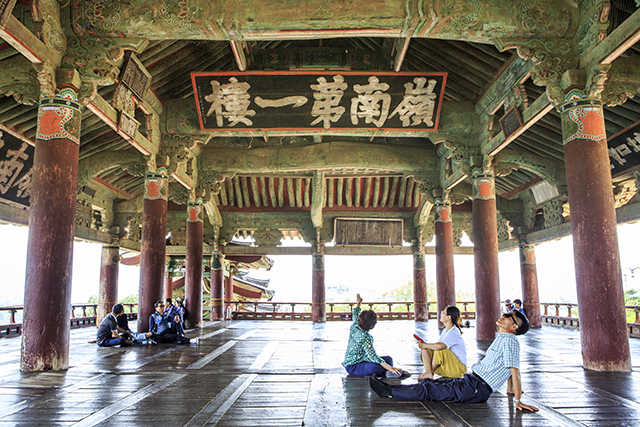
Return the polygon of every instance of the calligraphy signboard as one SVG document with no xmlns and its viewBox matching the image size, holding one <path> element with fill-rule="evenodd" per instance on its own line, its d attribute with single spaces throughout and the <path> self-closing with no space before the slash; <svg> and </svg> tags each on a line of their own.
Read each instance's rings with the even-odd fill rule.
<svg viewBox="0 0 640 427">
<path fill-rule="evenodd" d="M 253 130 L 282 131 L 306 131 L 329 130 L 333 131 L 366 130 L 437 131 L 447 73 L 337 72 L 314 72 L 245 72 L 191 73 L 201 129 L 205 131 Z"/>
<path fill-rule="evenodd" d="M 6 132 L 0 131 L 0 198 L 12 202 L 28 207 L 31 193 L 31 183 L 34 149 L 34 147 Z"/>
<path fill-rule="evenodd" d="M 336 245 L 361 245 L 384 246 L 402 246 L 403 240 L 403 219 L 385 219 L 341 218 L 336 218 L 334 225 L 334 236 Z"/>
<path fill-rule="evenodd" d="M 514 133 L 520 129 L 523 125 L 518 109 L 514 106 L 501 118 L 499 120 L 505 139 Z"/>
<path fill-rule="evenodd" d="M 151 75 L 135 55 L 131 51 L 127 51 L 121 73 L 120 78 L 121 83 L 131 90 L 135 96 L 142 100 L 144 99 L 144 95 L 150 84 L 151 79 Z"/>
<path fill-rule="evenodd" d="M 640 121 L 619 133 L 609 137 L 607 141 L 611 167 L 611 175 L 615 178 L 635 170 L 640 166 Z"/>
</svg>

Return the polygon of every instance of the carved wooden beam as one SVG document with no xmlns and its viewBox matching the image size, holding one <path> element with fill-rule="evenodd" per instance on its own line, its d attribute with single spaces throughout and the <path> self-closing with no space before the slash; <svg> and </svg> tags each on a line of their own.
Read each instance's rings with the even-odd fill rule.
<svg viewBox="0 0 640 427">
<path fill-rule="evenodd" d="M 554 106 L 549 100 L 546 93 L 543 93 L 533 104 L 522 113 L 523 126 L 515 132 L 505 138 L 504 134 L 502 131 L 493 138 L 488 143 L 481 145 L 481 152 L 487 155 L 494 156 L 516 139 L 532 126 L 552 109 Z"/>
<path fill-rule="evenodd" d="M 211 200 L 205 203 L 204 202 L 204 207 L 210 222 L 212 226 L 219 228 L 223 226 L 223 220 L 221 215 L 216 204 Z"/>
<path fill-rule="evenodd" d="M 335 179 L 333 178 L 329 178 L 327 184 L 328 191 L 327 198 L 327 207 L 332 208 L 334 204 L 334 183 Z"/>
<path fill-rule="evenodd" d="M 278 181 L 278 206 L 283 208 L 284 204 L 284 184 L 285 178 L 279 178 Z"/>
<path fill-rule="evenodd" d="M 228 178 L 224 181 L 226 182 L 227 190 L 229 201 L 229 205 L 231 206 L 235 206 L 234 190 L 233 185 L 233 180 L 232 178 Z"/>
<path fill-rule="evenodd" d="M 184 186 L 187 190 L 191 190 L 195 189 L 196 185 L 196 181 L 192 178 L 182 169 L 179 169 L 171 173 L 171 176 L 179 183 Z"/>
<path fill-rule="evenodd" d="M 372 203 L 372 207 L 375 208 L 378 206 L 378 202 L 380 194 L 380 182 L 381 178 L 376 176 L 374 184 L 373 198 Z"/>
<path fill-rule="evenodd" d="M 320 171 L 315 171 L 313 181 L 313 192 L 311 204 L 311 220 L 314 228 L 318 229 L 323 226 L 322 205 L 322 200 L 325 193 L 326 195 L 326 181 L 324 177 L 324 172 Z"/>
<path fill-rule="evenodd" d="M 233 183 L 235 195 L 236 202 L 238 208 L 243 208 L 244 204 L 243 203 L 243 198 L 240 183 L 240 178 L 236 175 L 233 179 Z"/>
<path fill-rule="evenodd" d="M 346 189 L 345 196 L 346 206 L 351 208 L 353 200 L 352 195 L 353 178 L 346 178 Z"/>
<path fill-rule="evenodd" d="M 356 177 L 354 178 L 355 182 L 355 190 L 354 205 L 359 208 L 361 201 L 361 179 L 360 177 Z"/>
<path fill-rule="evenodd" d="M 410 37 L 407 37 L 403 39 L 397 39 L 397 45 L 396 43 L 397 52 L 396 52 L 394 69 L 397 73 L 401 70 L 404 59 L 410 43 L 411 39 Z"/>
<path fill-rule="evenodd" d="M 398 199 L 398 205 L 399 209 L 404 207 L 406 192 L 407 184 L 408 179 L 404 177 L 400 179 Z"/>
<path fill-rule="evenodd" d="M 262 199 L 262 205 L 266 207 L 267 205 L 268 207 L 268 202 L 266 184 L 266 178 L 264 177 L 260 177 L 260 187 Z"/>
<path fill-rule="evenodd" d="M 4 26 L 0 27 L 0 37 L 13 47 L 33 63 L 47 63 L 57 67 L 61 65 L 62 56 L 53 49 L 48 48 L 43 42 L 21 23 L 18 19 L 11 15 Z"/>
<path fill-rule="evenodd" d="M 410 207 L 413 203 L 413 198 L 414 186 L 415 182 L 413 178 L 409 177 L 407 180 L 407 185 L 406 196 L 405 205 L 406 207 Z"/>
<path fill-rule="evenodd" d="M 386 205 L 388 200 L 389 194 L 389 190 L 390 178 L 388 177 L 384 177 L 383 180 L 383 189 L 382 196 L 380 202 L 380 206 L 384 208 Z"/>
<path fill-rule="evenodd" d="M 423 197 L 418 210 L 417 211 L 414 216 L 414 227 L 424 226 L 428 223 L 431 211 L 433 204 L 425 197 Z"/>
<path fill-rule="evenodd" d="M 269 194 L 271 201 L 271 206 L 276 208 L 277 202 L 275 188 L 275 178 L 273 177 L 269 177 L 268 180 Z"/>
<path fill-rule="evenodd" d="M 247 178 L 246 176 L 242 176 L 244 177 L 240 177 L 241 186 L 243 199 L 244 199 L 244 203 L 246 207 L 250 207 L 251 206 L 250 197 Z"/>
<path fill-rule="evenodd" d="M 588 51 L 580 60 L 580 68 L 587 69 L 596 64 L 610 64 L 630 47 L 640 41 L 640 9 L 637 10 L 601 42 L 596 46 Z"/>
<path fill-rule="evenodd" d="M 391 191 L 389 196 L 388 205 L 391 209 L 394 206 L 397 190 L 400 179 L 399 177 L 394 177 L 393 180 L 391 187 Z"/>
<path fill-rule="evenodd" d="M 257 207 L 261 207 L 261 202 L 260 195 L 258 191 L 257 177 L 254 176 L 250 177 L 251 187 L 251 188 L 255 206 Z"/>
<path fill-rule="evenodd" d="M 311 183 L 311 179 L 309 178 L 305 178 L 304 184 L 304 206 L 309 208 L 310 204 L 310 199 Z M 327 193 L 323 194 L 321 199 L 324 203 L 324 199 L 326 195 L 326 194 Z"/>
<path fill-rule="evenodd" d="M 307 256 L 312 254 L 312 248 L 308 247 L 292 247 L 270 246 L 263 245 L 259 246 L 226 246 L 221 249 L 224 255 L 265 255 L 269 256 L 278 255 L 296 255 Z M 413 254 L 413 247 L 407 246 L 388 247 L 366 246 L 325 246 L 325 255 L 368 255 L 372 256 L 379 255 L 402 255 L 404 256 Z M 473 247 L 454 247 L 452 252 L 456 255 L 473 255 Z M 435 255 L 435 246 L 426 246 L 424 249 L 426 255 Z"/>
<path fill-rule="evenodd" d="M 231 40 L 230 43 L 236 63 L 238 66 L 239 71 L 245 71 L 247 68 L 247 62 L 246 57 L 244 52 L 244 48 L 245 42 L 236 40 Z"/>
<path fill-rule="evenodd" d="M 302 179 L 298 178 L 294 178 L 295 182 L 296 198 L 296 205 L 298 208 L 302 207 L 303 203 L 303 196 Z"/>
<path fill-rule="evenodd" d="M 295 205 L 294 182 L 293 184 L 293 178 L 287 178 L 287 188 L 288 192 L 289 206 L 292 207 Z"/>
<path fill-rule="evenodd" d="M 337 204 L 338 206 L 342 206 L 343 202 L 343 194 L 344 182 L 344 178 L 337 178 L 337 182 L 338 186 L 337 191 Z"/>
<path fill-rule="evenodd" d="M 119 120 L 118 112 L 105 100 L 100 95 L 96 95 L 94 99 L 87 107 L 90 110 L 106 124 L 131 144 L 135 148 L 145 156 L 156 155 L 159 151 L 158 147 L 152 143 L 137 130 L 133 139 L 119 129 Z"/>
</svg>

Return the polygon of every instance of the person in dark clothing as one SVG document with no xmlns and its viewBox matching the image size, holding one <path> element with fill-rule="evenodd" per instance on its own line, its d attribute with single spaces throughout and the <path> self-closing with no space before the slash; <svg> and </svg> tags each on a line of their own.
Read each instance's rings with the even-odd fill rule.
<svg viewBox="0 0 640 427">
<path fill-rule="evenodd" d="M 172 298 L 166 298 L 164 306 L 165 306 L 163 317 L 166 320 L 172 323 L 172 327 L 178 335 L 184 336 L 184 330 L 182 326 L 180 314 L 177 307 L 172 304 Z"/>
<path fill-rule="evenodd" d="M 119 328 L 126 331 L 122 333 L 122 336 L 132 341 L 133 344 L 157 344 L 153 339 L 153 334 L 150 332 L 144 333 L 140 333 L 132 332 L 128 325 L 128 321 L 126 313 L 123 313 L 123 315 L 117 317 L 117 323 Z"/>
<path fill-rule="evenodd" d="M 149 331 L 153 333 L 154 340 L 160 343 L 165 343 L 178 342 L 178 344 L 188 344 L 191 339 L 178 335 L 175 322 L 168 320 L 164 315 L 165 306 L 164 301 L 160 300 L 155 303 L 155 311 L 151 315 L 149 319 Z"/>
<path fill-rule="evenodd" d="M 124 333 L 127 331 L 117 326 L 118 324 L 117 319 L 123 315 L 124 315 L 124 308 L 122 304 L 115 304 L 111 312 L 103 319 L 98 328 L 96 341 L 99 347 L 124 346 L 131 345 L 131 340 L 120 335 L 120 333 Z"/>
</svg>

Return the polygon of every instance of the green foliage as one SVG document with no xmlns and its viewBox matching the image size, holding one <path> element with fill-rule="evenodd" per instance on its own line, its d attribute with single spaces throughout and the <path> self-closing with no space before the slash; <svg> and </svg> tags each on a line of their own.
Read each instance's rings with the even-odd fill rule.
<svg viewBox="0 0 640 427">
<path fill-rule="evenodd" d="M 98 299 L 97 295 L 91 295 L 93 296 L 89 297 L 87 303 L 90 304 L 96 304 L 98 303 Z M 87 316 L 94 316 L 96 315 L 95 310 L 93 307 L 89 307 L 86 311 Z"/>
<path fill-rule="evenodd" d="M 126 304 L 137 304 L 138 302 L 138 294 L 132 294 L 120 300 L 121 303 Z"/>
<path fill-rule="evenodd" d="M 413 281 L 409 281 L 404 285 L 394 289 L 389 292 L 382 294 L 382 301 L 387 302 L 411 302 L 414 300 L 413 285 Z M 436 291 L 434 283 L 427 283 L 427 302 L 436 302 Z M 392 306 L 391 312 L 407 312 L 407 305 L 396 304 Z M 409 311 L 413 311 L 413 303 L 409 307 Z M 430 310 L 434 310 L 434 306 L 430 306 Z"/>
<path fill-rule="evenodd" d="M 640 306 L 640 295 L 636 289 L 630 289 L 625 291 L 624 290 L 625 306 Z M 636 319 L 636 315 L 635 311 L 631 310 L 626 310 L 626 319 L 627 323 L 635 323 Z"/>
</svg>

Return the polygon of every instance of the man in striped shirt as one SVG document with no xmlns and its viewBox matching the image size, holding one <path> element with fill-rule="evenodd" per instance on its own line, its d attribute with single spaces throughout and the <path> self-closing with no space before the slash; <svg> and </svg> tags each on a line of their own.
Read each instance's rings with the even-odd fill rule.
<svg viewBox="0 0 640 427">
<path fill-rule="evenodd" d="M 371 387 L 379 396 L 393 398 L 397 400 L 417 400 L 448 401 L 474 403 L 482 403 L 487 401 L 493 391 L 507 382 L 507 394 L 513 394 L 517 410 L 538 411 L 536 407 L 521 402 L 521 382 L 519 366 L 519 358 L 520 348 L 519 343 L 515 335 L 521 335 L 527 332 L 529 328 L 529 322 L 525 315 L 515 310 L 503 315 L 496 323 L 498 330 L 496 337 L 487 351 L 484 359 L 472 366 L 472 372 L 460 378 L 442 379 L 425 379 L 414 385 L 397 385 L 391 386 L 372 376 L 368 379 Z"/>
</svg>

